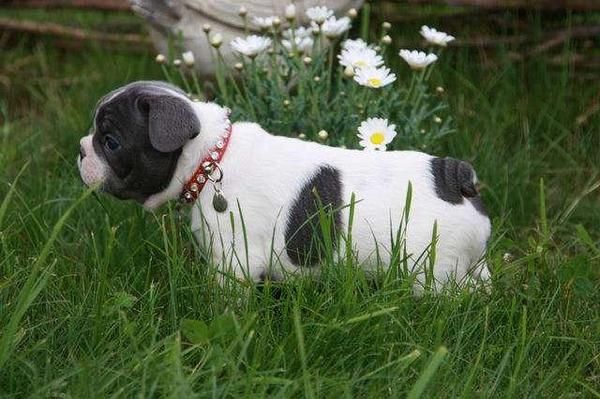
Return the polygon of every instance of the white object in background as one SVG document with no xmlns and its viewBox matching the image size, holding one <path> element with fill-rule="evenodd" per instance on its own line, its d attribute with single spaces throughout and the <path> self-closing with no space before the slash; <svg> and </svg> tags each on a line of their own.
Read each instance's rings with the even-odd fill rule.
<svg viewBox="0 0 600 399">
<path fill-rule="evenodd" d="M 214 74 L 215 69 L 211 55 L 211 47 L 201 27 L 206 24 L 210 24 L 214 33 L 221 33 L 223 37 L 223 43 L 229 44 L 235 37 L 245 37 L 243 18 L 239 15 L 241 6 L 247 11 L 246 17 L 250 26 L 251 34 L 261 31 L 253 22 L 254 17 L 262 17 L 279 16 L 283 22 L 290 12 L 289 4 L 295 4 L 296 22 L 300 25 L 307 25 L 310 23 L 305 11 L 314 6 L 324 6 L 334 11 L 336 16 L 343 17 L 350 8 L 358 8 L 363 4 L 363 0 L 296 0 L 292 1 L 254 0 L 129 0 L 133 11 L 145 19 L 150 26 L 150 34 L 158 53 L 168 54 L 169 36 L 176 37 L 181 34 L 183 41 L 183 50 L 192 52 L 195 58 L 194 67 L 203 76 L 209 76 Z M 236 61 L 236 57 L 229 45 L 223 45 L 220 50 L 227 61 L 233 65 Z"/>
</svg>

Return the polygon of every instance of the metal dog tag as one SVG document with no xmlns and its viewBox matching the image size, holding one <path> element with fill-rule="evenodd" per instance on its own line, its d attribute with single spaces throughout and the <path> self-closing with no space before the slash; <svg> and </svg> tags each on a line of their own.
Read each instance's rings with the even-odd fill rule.
<svg viewBox="0 0 600 399">
<path fill-rule="evenodd" d="M 228 203 L 221 190 L 217 188 L 215 188 L 215 193 L 213 197 L 212 203 L 214 208 L 217 212 L 221 213 L 226 211 L 228 206 Z"/>
</svg>

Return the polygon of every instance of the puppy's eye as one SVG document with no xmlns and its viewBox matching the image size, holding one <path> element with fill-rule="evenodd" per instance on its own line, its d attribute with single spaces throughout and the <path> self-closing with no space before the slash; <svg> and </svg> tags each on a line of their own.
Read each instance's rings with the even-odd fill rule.
<svg viewBox="0 0 600 399">
<path fill-rule="evenodd" d="M 114 151 L 120 148 L 120 144 L 117 138 L 116 138 L 110 134 L 105 136 L 105 142 L 104 144 L 107 149 L 111 151 Z"/>
</svg>

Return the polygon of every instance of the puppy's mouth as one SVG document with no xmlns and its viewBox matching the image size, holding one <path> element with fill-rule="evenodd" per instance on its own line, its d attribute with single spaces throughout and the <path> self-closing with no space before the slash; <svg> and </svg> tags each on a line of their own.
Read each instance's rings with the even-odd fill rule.
<svg viewBox="0 0 600 399">
<path fill-rule="evenodd" d="M 89 187 L 95 187 L 102 191 L 109 174 L 109 169 L 107 165 L 99 159 L 100 158 L 92 154 L 89 154 L 84 157 L 78 155 L 76 159 L 80 177 L 83 184 Z"/>
<path fill-rule="evenodd" d="M 82 175 L 81 164 L 82 159 L 80 154 L 78 154 L 76 158 L 76 163 L 78 168 L 80 181 L 86 186 L 88 186 L 86 182 L 84 180 Z"/>
</svg>

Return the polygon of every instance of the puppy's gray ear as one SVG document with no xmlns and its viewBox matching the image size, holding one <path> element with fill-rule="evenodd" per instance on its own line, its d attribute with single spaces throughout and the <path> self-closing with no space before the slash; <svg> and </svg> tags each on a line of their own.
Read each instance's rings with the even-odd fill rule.
<svg viewBox="0 0 600 399">
<path fill-rule="evenodd" d="M 199 134 L 201 125 L 191 106 L 184 100 L 175 96 L 163 95 L 146 96 L 142 101 L 142 105 L 148 113 L 148 118 L 149 138 L 152 146 L 157 150 L 161 152 L 172 152 L 182 147 L 191 139 L 195 137 Z"/>
</svg>

